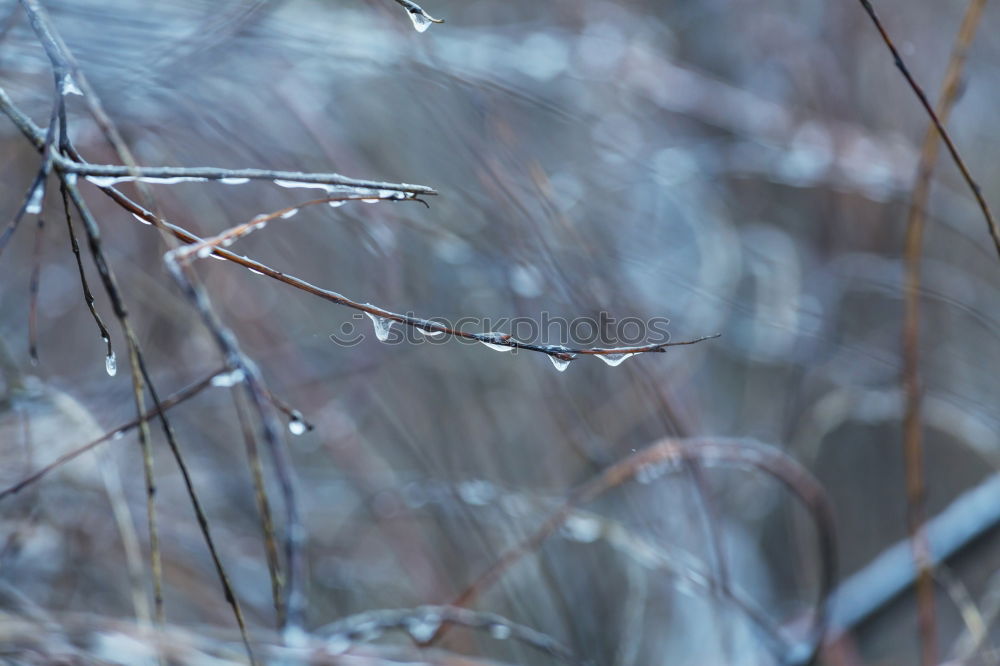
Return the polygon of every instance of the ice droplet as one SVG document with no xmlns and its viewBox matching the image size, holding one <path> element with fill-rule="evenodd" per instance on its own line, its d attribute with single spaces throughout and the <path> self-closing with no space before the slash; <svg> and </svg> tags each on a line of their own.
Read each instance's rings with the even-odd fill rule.
<svg viewBox="0 0 1000 666">
<path fill-rule="evenodd" d="M 336 201 L 332 201 L 328 202 L 328 205 L 333 208 L 338 208 L 346 204 L 346 200 L 340 200 Z"/>
<path fill-rule="evenodd" d="M 109 187 L 125 181 L 132 180 L 128 177 L 104 176 L 98 176 L 88 175 L 85 176 L 86 180 L 99 187 Z"/>
<path fill-rule="evenodd" d="M 378 194 L 380 198 L 390 200 L 401 200 L 406 198 L 405 193 L 399 191 L 391 190 L 378 190 Z"/>
<path fill-rule="evenodd" d="M 552 363 L 555 368 L 560 372 L 564 371 L 568 368 L 570 363 L 572 359 L 563 359 L 558 357 L 554 355 L 549 355 L 549 359 Z"/>
<path fill-rule="evenodd" d="M 601 523 L 596 519 L 591 517 L 579 515 L 571 515 L 566 521 L 563 526 L 562 531 L 565 536 L 570 539 L 582 543 L 591 543 L 597 540 L 601 534 Z"/>
<path fill-rule="evenodd" d="M 616 367 L 622 363 L 627 359 L 635 355 L 635 353 L 622 353 L 618 354 L 598 355 L 597 357 L 606 364 L 612 367 Z"/>
<path fill-rule="evenodd" d="M 106 355 L 106 363 L 105 367 L 108 375 L 112 377 L 116 375 L 117 371 L 117 361 L 115 352 L 112 351 Z"/>
<path fill-rule="evenodd" d="M 280 187 L 320 190 L 325 190 L 328 192 L 333 192 L 335 186 L 324 183 L 306 183 L 299 180 L 283 180 L 279 178 L 274 178 L 274 184 Z"/>
<path fill-rule="evenodd" d="M 249 182 L 251 180 L 249 178 L 235 177 L 220 178 L 219 181 L 220 183 L 230 185 L 239 185 L 244 184 Z"/>
<path fill-rule="evenodd" d="M 185 176 L 161 177 L 148 176 L 138 177 L 137 181 L 153 184 L 161 184 L 170 185 L 185 182 L 205 182 L 209 179 L 203 177 Z"/>
<path fill-rule="evenodd" d="M 252 268 L 247 267 L 250 272 L 255 274 L 258 275 L 265 275 L 265 274 L 259 271 Z"/>
<path fill-rule="evenodd" d="M 443 21 L 434 18 L 427 14 L 419 7 L 414 5 L 406 9 L 416 31 L 422 33 L 428 29 L 432 23 L 439 23 Z"/>
<path fill-rule="evenodd" d="M 508 626 L 501 624 L 492 624 L 489 629 L 490 635 L 497 640 L 507 640 L 511 635 L 512 631 Z"/>
<path fill-rule="evenodd" d="M 414 618 L 407 622 L 407 630 L 414 640 L 420 643 L 426 642 L 432 638 L 441 626 L 441 616 L 435 613 L 428 613 L 421 618 Z"/>
<path fill-rule="evenodd" d="M 374 331 L 377 338 L 380 342 L 385 342 L 388 340 L 391 328 L 395 322 L 392 320 L 365 312 L 365 314 L 372 320 L 374 327 Z"/>
<path fill-rule="evenodd" d="M 28 214 L 40 214 L 42 207 L 42 200 L 45 192 L 44 183 L 39 183 L 32 191 L 29 198 L 25 211 Z"/>
<path fill-rule="evenodd" d="M 71 75 L 66 75 L 62 77 L 60 89 L 63 95 L 78 95 L 82 96 L 83 94 L 82 90 L 77 86 Z"/>
<path fill-rule="evenodd" d="M 444 335 L 444 332 L 439 330 L 429 330 L 418 327 L 416 327 L 416 330 L 425 337 L 430 338 L 437 338 Z"/>
<path fill-rule="evenodd" d="M 197 258 L 201 259 L 206 258 L 212 254 L 215 248 L 209 244 L 198 249 L 196 253 Z"/>
<path fill-rule="evenodd" d="M 362 198 L 361 201 L 365 203 L 377 203 L 382 200 L 378 198 Z"/>
<path fill-rule="evenodd" d="M 134 213 L 131 215 L 139 222 L 145 225 L 152 225 L 152 223 L 148 220 L 141 216 Z"/>
<path fill-rule="evenodd" d="M 294 216 L 299 212 L 299 208 L 293 208 L 280 215 L 280 219 L 288 219 Z"/>
<path fill-rule="evenodd" d="M 213 386 L 220 387 L 231 387 L 243 381 L 245 377 L 245 373 L 242 369 L 238 368 L 230 372 L 218 374 L 212 378 L 211 383 Z"/>
<path fill-rule="evenodd" d="M 489 348 L 499 352 L 506 352 L 511 351 L 514 347 L 498 343 L 501 341 L 507 341 L 511 339 L 511 336 L 507 334 L 493 333 L 485 333 L 484 335 L 495 341 L 493 342 L 489 342 L 482 340 L 479 341 Z"/>
<path fill-rule="evenodd" d="M 288 428 L 291 434 L 298 436 L 303 435 L 309 428 L 299 415 L 293 415 L 292 419 L 288 423 Z"/>
</svg>

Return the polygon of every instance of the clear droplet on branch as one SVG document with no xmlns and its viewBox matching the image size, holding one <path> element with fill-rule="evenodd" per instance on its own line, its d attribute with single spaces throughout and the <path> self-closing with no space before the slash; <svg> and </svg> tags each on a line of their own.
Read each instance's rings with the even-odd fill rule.
<svg viewBox="0 0 1000 666">
<path fill-rule="evenodd" d="M 277 185 L 284 188 L 322 189 L 328 192 L 331 192 L 335 190 L 335 186 L 327 184 L 298 181 L 290 180 L 276 179 L 272 182 Z"/>
<path fill-rule="evenodd" d="M 432 338 L 437 338 L 444 335 L 444 332 L 439 330 L 428 330 L 420 327 L 416 327 L 416 330 L 425 337 Z"/>
<path fill-rule="evenodd" d="M 203 177 L 187 176 L 157 177 L 151 176 L 142 176 L 135 180 L 146 183 L 155 184 L 164 184 L 169 185 L 187 182 L 205 182 L 209 179 Z"/>
<path fill-rule="evenodd" d="M 238 368 L 230 372 L 218 374 L 212 378 L 211 383 L 213 386 L 226 388 L 231 387 L 243 381 L 245 377 L 245 373 L 242 369 Z"/>
<path fill-rule="evenodd" d="M 426 31 L 432 23 L 443 23 L 443 19 L 435 19 L 428 14 L 417 4 L 409 2 L 404 5 L 416 31 L 422 33 Z"/>
<path fill-rule="evenodd" d="M 31 192 L 25 211 L 28 214 L 38 215 L 42 209 L 42 202 L 45 191 L 44 184 L 40 182 Z"/>
<path fill-rule="evenodd" d="M 569 366 L 572 359 L 566 359 L 560 358 L 554 355 L 549 355 L 549 359 L 552 363 L 555 368 L 560 372 L 565 371 Z"/>
<path fill-rule="evenodd" d="M 288 428 L 291 434 L 298 436 L 303 435 L 309 428 L 299 415 L 293 415 L 292 419 L 288 423 Z"/>
<path fill-rule="evenodd" d="M 88 175 L 85 176 L 86 180 L 99 187 L 110 187 L 119 183 L 131 180 L 129 177 L 105 176 L 100 176 Z"/>
<path fill-rule="evenodd" d="M 78 95 L 82 96 L 83 94 L 82 90 L 76 84 L 72 76 L 66 75 L 62 77 L 60 89 L 63 95 Z"/>
<path fill-rule="evenodd" d="M 635 353 L 622 353 L 618 354 L 598 355 L 597 357 L 606 364 L 612 367 L 616 367 L 622 363 L 627 359 L 635 355 Z"/>
<path fill-rule="evenodd" d="M 106 364 L 105 366 L 107 374 L 112 377 L 116 375 L 117 371 L 117 361 L 115 352 L 113 350 L 107 354 L 106 359 Z"/>
<path fill-rule="evenodd" d="M 492 342 L 483 340 L 479 341 L 492 350 L 500 352 L 510 352 L 514 347 L 499 343 L 502 341 L 507 341 L 511 339 L 510 334 L 490 333 L 486 333 L 485 336 L 491 338 Z"/>
<path fill-rule="evenodd" d="M 388 340 L 391 328 L 395 322 L 392 320 L 365 312 L 365 314 L 372 320 L 374 327 L 374 331 L 377 338 L 380 342 L 385 342 Z"/>
<path fill-rule="evenodd" d="M 230 185 L 239 185 L 244 184 L 249 182 L 251 180 L 249 178 L 237 177 L 228 177 L 226 178 L 221 178 L 219 181 L 220 183 Z"/>
<path fill-rule="evenodd" d="M 294 216 L 299 212 L 299 208 L 293 208 L 280 215 L 280 219 L 288 219 Z"/>
</svg>

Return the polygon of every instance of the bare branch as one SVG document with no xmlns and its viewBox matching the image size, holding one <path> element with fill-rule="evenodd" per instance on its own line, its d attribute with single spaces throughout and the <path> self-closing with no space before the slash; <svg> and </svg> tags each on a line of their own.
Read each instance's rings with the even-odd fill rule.
<svg viewBox="0 0 1000 666">
<path fill-rule="evenodd" d="M 973 177 L 938 115 L 930 103 L 924 91 L 916 81 L 903 61 L 902 57 L 879 18 L 870 0 L 859 0 L 874 24 L 894 59 L 895 65 L 899 69 L 924 108 L 945 144 L 952 158 L 975 197 L 986 221 L 988 229 L 998 256 L 1000 256 L 1000 227 L 982 193 L 981 187 Z"/>
</svg>

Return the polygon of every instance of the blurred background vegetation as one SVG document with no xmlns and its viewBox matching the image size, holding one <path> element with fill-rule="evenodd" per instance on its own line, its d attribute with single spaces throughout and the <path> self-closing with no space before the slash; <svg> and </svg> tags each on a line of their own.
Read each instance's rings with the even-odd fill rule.
<svg viewBox="0 0 1000 666">
<path fill-rule="evenodd" d="M 317 427 L 289 440 L 308 530 L 308 627 L 313 630 L 358 611 L 447 602 L 539 524 L 569 491 L 613 463 L 666 436 L 748 437 L 784 449 L 820 479 L 835 510 L 842 579 L 906 536 L 901 388 L 903 233 L 926 118 L 858 3 L 800 0 L 667 2 L 427 0 L 427 12 L 448 22 L 418 34 L 396 2 L 181 0 L 169 3 L 54 0 L 45 4 L 140 164 L 335 171 L 354 177 L 426 184 L 440 191 L 427 208 L 405 202 L 311 207 L 240 242 L 235 251 L 357 300 L 427 317 L 667 317 L 675 340 L 722 332 L 718 340 L 636 357 L 615 368 L 584 358 L 560 373 L 539 353 L 498 354 L 477 343 L 337 346 L 330 340 L 355 314 L 229 263 L 204 261 L 195 266 L 220 313 L 276 392 Z M 144 664 L 151 656 L 124 637 L 136 611 L 126 566 L 130 523 L 134 548 L 148 552 L 141 457 L 133 433 L 0 505 L 0 651 L 20 664 L 61 654 L 56 632 L 85 659 Z M 553 636 L 581 658 L 600 664 L 770 664 L 781 658 L 731 604 L 639 559 L 602 531 L 554 535 L 474 604 Z M 993 475 L 998 459 L 998 266 L 979 212 L 950 160 L 941 159 L 933 188 L 925 244 L 921 354 L 929 516 Z M 34 219 L 25 221 L 0 264 L 0 334 L 13 359 L 0 408 L 2 485 L 134 417 L 128 373 L 105 374 L 103 346 L 83 301 L 56 195 L 47 197 L 39 306 L 39 365 L 28 364 L 26 326 Z M 617 488 L 585 510 L 662 549 L 680 569 L 712 574 L 711 531 L 718 532 L 732 581 L 792 635 L 817 595 L 813 528 L 777 482 L 749 469 L 704 469 L 713 529 L 709 531 L 688 475 Z M 267 569 L 240 430 L 227 390 L 215 388 L 173 411 L 174 424 L 254 635 L 274 627 Z M 222 365 L 211 337 L 162 268 L 163 240 L 91 187 L 86 190 L 162 395 Z M 155 434 L 167 617 L 172 626 L 238 646 L 238 637 L 172 459 Z M 1000 9 L 994 2 L 983 16 L 949 128 L 989 200 L 1000 206 L 997 123 Z M 990 623 L 1000 542 L 988 533 L 949 561 L 936 601 L 942 660 L 962 636 L 981 639 L 974 663 L 996 663 L 997 630 Z M 268 184 L 151 186 L 163 216 L 203 236 L 314 196 Z M 935 97 L 966 2 L 882 1 L 878 8 L 916 76 Z M 43 127 L 51 104 L 50 66 L 16 1 L 0 1 L 0 86 Z M 858 623 L 825 663 L 916 664 L 919 652 L 914 596 L 907 590 Z M 6 120 L 0 123 L 0 206 L 5 220 L 14 214 L 38 167 L 35 149 Z M 439 664 L 459 653 L 520 665 L 552 662 L 516 644 L 455 629 L 436 651 L 406 657 Z M 91 162 L 119 163 L 77 96 L 72 98 L 70 128 L 78 150 Z M 413 652 L 404 634 L 378 643 Z"/>
</svg>

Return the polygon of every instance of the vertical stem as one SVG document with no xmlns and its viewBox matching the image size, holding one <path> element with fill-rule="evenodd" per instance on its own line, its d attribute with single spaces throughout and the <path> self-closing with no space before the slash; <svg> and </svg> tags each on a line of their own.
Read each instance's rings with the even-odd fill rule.
<svg viewBox="0 0 1000 666">
<path fill-rule="evenodd" d="M 921 410 L 922 394 L 919 347 L 921 266 L 925 218 L 934 166 L 939 152 L 940 124 L 947 121 L 956 99 L 961 75 L 968 49 L 980 20 L 985 0 L 970 0 L 951 55 L 936 111 L 937 119 L 928 128 L 924 138 L 914 191 L 908 215 L 904 247 L 905 281 L 904 288 L 904 317 L 902 337 L 903 366 L 902 381 L 905 398 L 903 425 L 903 449 L 905 465 L 908 533 L 918 574 L 917 581 L 918 629 L 921 642 L 922 666 L 934 666 L 938 660 L 938 654 L 933 577 L 933 558 L 924 525 L 926 518 L 926 491 Z"/>
</svg>

